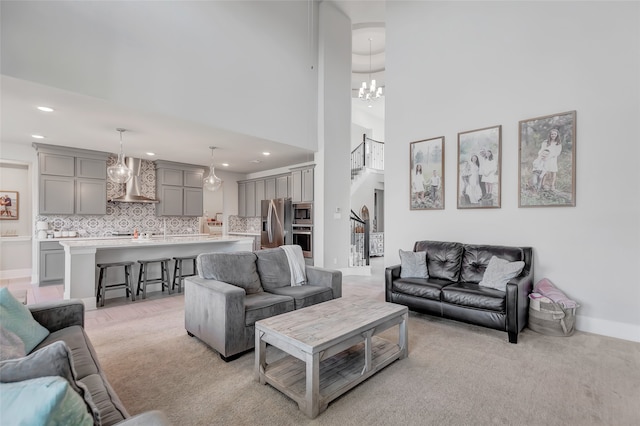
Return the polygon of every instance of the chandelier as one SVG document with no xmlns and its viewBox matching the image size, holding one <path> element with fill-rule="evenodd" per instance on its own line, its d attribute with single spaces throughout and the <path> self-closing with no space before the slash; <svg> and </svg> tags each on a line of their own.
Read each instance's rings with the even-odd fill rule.
<svg viewBox="0 0 640 426">
<path fill-rule="evenodd" d="M 210 145 L 211 153 L 211 159 L 210 172 L 208 176 L 203 180 L 203 184 L 204 188 L 210 191 L 216 191 L 222 186 L 223 182 L 220 178 L 215 175 L 213 160 L 213 150 L 217 148 Z"/>
<path fill-rule="evenodd" d="M 108 177 L 114 182 L 120 184 L 128 182 L 133 177 L 133 171 L 126 166 L 124 162 L 123 146 L 122 141 L 122 133 L 126 131 L 126 129 L 120 128 L 115 129 L 120 133 L 120 151 L 117 162 L 114 166 L 109 167 L 107 170 Z"/>
<path fill-rule="evenodd" d="M 382 87 L 376 87 L 376 80 L 371 78 L 371 57 L 372 53 L 371 44 L 372 40 L 373 39 L 369 38 L 369 76 L 370 84 L 367 86 L 367 82 L 363 82 L 361 88 L 359 89 L 358 96 L 361 100 L 367 101 L 376 100 L 382 96 Z"/>
</svg>

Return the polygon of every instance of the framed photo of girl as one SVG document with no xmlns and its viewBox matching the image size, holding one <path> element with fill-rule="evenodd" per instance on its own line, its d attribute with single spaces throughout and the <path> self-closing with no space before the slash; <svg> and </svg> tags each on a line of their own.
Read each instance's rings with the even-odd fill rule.
<svg viewBox="0 0 640 426">
<path fill-rule="evenodd" d="M 576 110 L 519 121 L 519 207 L 530 207 L 575 206 L 576 185 L 575 181 L 576 171 Z"/>
<path fill-rule="evenodd" d="M 19 193 L 16 191 L 10 191 L 0 190 L 0 220 L 19 220 Z"/>
<path fill-rule="evenodd" d="M 410 143 L 410 210 L 439 210 L 444 209 L 444 136 L 417 141 Z"/>
<path fill-rule="evenodd" d="M 458 133 L 458 200 L 457 209 L 476 208 L 501 208 L 501 125 L 473 130 Z"/>
</svg>

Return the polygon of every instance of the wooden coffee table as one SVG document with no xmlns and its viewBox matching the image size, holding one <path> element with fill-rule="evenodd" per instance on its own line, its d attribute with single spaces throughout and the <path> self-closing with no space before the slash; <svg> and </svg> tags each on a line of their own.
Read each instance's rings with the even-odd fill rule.
<svg viewBox="0 0 640 426">
<path fill-rule="evenodd" d="M 360 383 L 397 359 L 404 359 L 408 354 L 408 310 L 406 306 L 372 300 L 349 298 L 340 298 L 255 322 L 255 378 L 262 384 L 268 383 L 297 402 L 300 409 L 310 418 L 314 418 L 327 408 L 328 403 Z M 289 354 L 269 364 L 266 363 L 266 345 L 271 345 Z M 376 335 L 396 325 L 399 329 L 398 343 L 393 343 Z"/>
</svg>

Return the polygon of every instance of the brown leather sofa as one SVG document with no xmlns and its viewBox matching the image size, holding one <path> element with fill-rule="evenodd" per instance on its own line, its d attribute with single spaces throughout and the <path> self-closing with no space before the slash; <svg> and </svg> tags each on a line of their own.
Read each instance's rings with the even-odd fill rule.
<svg viewBox="0 0 640 426">
<path fill-rule="evenodd" d="M 413 252 L 426 252 L 426 260 L 429 278 L 401 278 L 401 264 L 385 268 L 385 301 L 406 305 L 412 310 L 437 316 L 461 321 L 507 332 L 510 343 L 517 343 L 519 332 L 526 326 L 528 319 L 529 294 L 532 290 L 533 278 L 532 247 L 515 247 L 465 244 L 454 242 L 426 241 L 417 241 L 414 246 Z M 520 275 L 510 280 L 505 291 L 479 286 L 492 255 L 512 262 L 524 261 L 525 265 Z"/>
</svg>

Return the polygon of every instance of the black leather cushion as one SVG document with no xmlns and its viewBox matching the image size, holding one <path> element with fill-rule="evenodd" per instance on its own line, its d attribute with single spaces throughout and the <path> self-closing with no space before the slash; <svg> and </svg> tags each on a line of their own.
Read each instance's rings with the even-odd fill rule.
<svg viewBox="0 0 640 426">
<path fill-rule="evenodd" d="M 446 280 L 419 278 L 400 278 L 393 281 L 392 291 L 395 293 L 401 293 L 405 294 L 439 301 L 441 298 L 441 290 L 444 286 L 452 284 L 451 282 Z"/>
<path fill-rule="evenodd" d="M 461 282 L 478 283 L 481 281 L 488 264 L 492 256 L 494 256 L 511 262 L 524 260 L 524 254 L 522 249 L 518 247 L 495 246 L 487 245 L 466 245 L 464 248 L 464 253 L 462 257 L 462 267 L 460 279 Z"/>
<path fill-rule="evenodd" d="M 442 301 L 448 303 L 461 306 L 493 311 L 500 312 L 505 312 L 506 306 L 506 293 L 502 291 L 490 288 L 480 286 L 475 283 L 456 283 L 451 285 L 447 286 L 442 289 Z"/>
<path fill-rule="evenodd" d="M 459 281 L 460 266 L 464 248 L 462 244 L 454 242 L 424 241 L 415 242 L 414 251 L 427 251 L 427 267 L 430 277 L 447 280 L 455 282 Z"/>
</svg>

